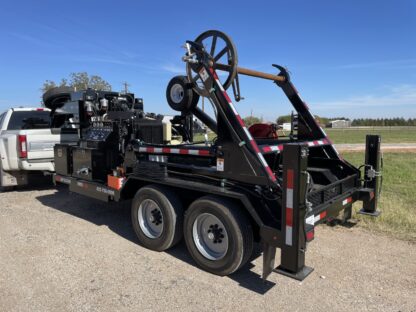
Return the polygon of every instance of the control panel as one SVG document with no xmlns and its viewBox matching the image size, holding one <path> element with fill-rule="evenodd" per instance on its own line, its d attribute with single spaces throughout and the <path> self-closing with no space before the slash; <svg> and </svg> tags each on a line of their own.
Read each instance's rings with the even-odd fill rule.
<svg viewBox="0 0 416 312">
<path fill-rule="evenodd" d="M 85 135 L 85 140 L 90 141 L 106 141 L 108 137 L 113 131 L 113 123 L 111 122 L 97 122 L 99 121 L 92 123 L 92 127 L 90 127 Z"/>
</svg>

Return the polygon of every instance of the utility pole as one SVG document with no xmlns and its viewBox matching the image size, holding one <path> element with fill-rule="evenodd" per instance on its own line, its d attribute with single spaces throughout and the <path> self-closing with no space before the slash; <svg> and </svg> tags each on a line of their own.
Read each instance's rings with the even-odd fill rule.
<svg viewBox="0 0 416 312">
<path fill-rule="evenodd" d="M 124 93 L 127 94 L 129 92 L 128 87 L 130 86 L 127 82 L 123 82 L 122 84 L 124 87 Z"/>
</svg>

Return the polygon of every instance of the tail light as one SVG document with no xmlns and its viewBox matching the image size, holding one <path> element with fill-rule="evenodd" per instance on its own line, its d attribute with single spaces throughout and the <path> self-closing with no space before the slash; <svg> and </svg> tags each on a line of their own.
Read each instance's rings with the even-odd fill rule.
<svg viewBox="0 0 416 312">
<path fill-rule="evenodd" d="M 19 148 L 19 157 L 22 158 L 27 158 L 27 142 L 26 135 L 20 135 L 18 136 Z"/>
</svg>

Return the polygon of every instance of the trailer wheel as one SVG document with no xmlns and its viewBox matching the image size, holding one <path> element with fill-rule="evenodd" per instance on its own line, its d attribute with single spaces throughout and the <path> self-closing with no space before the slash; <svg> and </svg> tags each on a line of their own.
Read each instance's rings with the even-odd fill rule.
<svg viewBox="0 0 416 312">
<path fill-rule="evenodd" d="M 192 88 L 186 76 L 174 76 L 169 82 L 167 87 L 166 94 L 167 101 L 169 105 L 173 110 L 182 112 L 187 113 L 193 110 L 198 104 L 199 96 Z"/>
<path fill-rule="evenodd" d="M 231 274 L 246 264 L 252 254 L 253 246 L 253 234 L 252 227 L 247 216 L 241 208 L 234 203 L 225 199 L 219 198 L 212 196 L 205 196 L 193 202 L 185 214 L 184 227 L 184 236 L 187 247 L 191 255 L 200 267 L 209 272 L 222 276 Z"/>
<path fill-rule="evenodd" d="M 45 107 L 49 108 L 53 110 L 60 108 L 71 98 L 71 92 L 73 92 L 76 90 L 72 87 L 55 87 L 43 93 L 43 100 Z"/>
<path fill-rule="evenodd" d="M 155 185 L 151 185 L 142 188 L 137 192 L 132 202 L 131 214 L 133 227 L 140 244 L 147 248 L 157 251 L 164 251 L 179 242 L 182 237 L 183 217 L 183 210 L 181 201 L 174 192 L 167 188 Z"/>
</svg>

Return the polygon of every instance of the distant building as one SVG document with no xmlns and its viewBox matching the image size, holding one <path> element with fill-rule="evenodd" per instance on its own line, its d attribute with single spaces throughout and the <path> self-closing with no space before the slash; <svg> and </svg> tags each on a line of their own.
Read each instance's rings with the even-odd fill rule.
<svg viewBox="0 0 416 312">
<path fill-rule="evenodd" d="M 283 123 L 282 125 L 282 129 L 285 131 L 291 131 L 291 123 Z"/>
<path fill-rule="evenodd" d="M 351 121 L 349 120 L 333 120 L 332 122 L 331 120 L 328 126 L 330 128 L 344 128 L 351 127 Z"/>
</svg>

